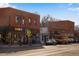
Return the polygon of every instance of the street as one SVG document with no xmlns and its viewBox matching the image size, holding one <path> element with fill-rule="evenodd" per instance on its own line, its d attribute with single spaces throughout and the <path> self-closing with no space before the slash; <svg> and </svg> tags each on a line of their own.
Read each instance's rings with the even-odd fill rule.
<svg viewBox="0 0 79 59">
<path fill-rule="evenodd" d="M 53 45 L 43 46 L 43 48 L 30 49 L 26 50 L 28 49 L 24 50 L 15 52 L 4 53 L 0 53 L 0 56 L 79 56 L 79 44 L 70 44 L 66 45 Z"/>
</svg>

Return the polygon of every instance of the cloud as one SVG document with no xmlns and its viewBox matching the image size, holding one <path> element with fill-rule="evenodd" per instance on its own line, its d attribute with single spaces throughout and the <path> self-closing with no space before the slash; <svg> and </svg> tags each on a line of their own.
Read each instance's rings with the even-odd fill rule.
<svg viewBox="0 0 79 59">
<path fill-rule="evenodd" d="M 73 11 L 79 11 L 79 7 L 73 7 L 75 8 L 70 7 L 69 9 L 68 7 L 68 10 Z"/>
<path fill-rule="evenodd" d="M 0 3 L 0 8 L 10 7 L 15 8 L 16 8 L 16 7 L 8 3 Z"/>
<path fill-rule="evenodd" d="M 72 6 L 74 4 L 72 3 L 68 3 L 68 6 Z"/>
<path fill-rule="evenodd" d="M 69 4 L 68 5 L 68 10 L 73 11 L 79 11 L 79 4 L 77 3 L 71 3 Z"/>
</svg>

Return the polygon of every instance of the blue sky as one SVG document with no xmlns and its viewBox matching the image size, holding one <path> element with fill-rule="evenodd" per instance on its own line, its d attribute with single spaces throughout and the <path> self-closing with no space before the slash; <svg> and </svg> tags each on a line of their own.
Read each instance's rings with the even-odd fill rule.
<svg viewBox="0 0 79 59">
<path fill-rule="evenodd" d="M 79 22 L 79 4 L 77 3 L 10 3 L 9 5 L 12 7 L 23 10 L 34 13 L 35 12 L 36 12 L 40 15 L 41 19 L 43 16 L 49 15 L 48 14 L 55 18 L 65 20 L 69 20 L 74 21 L 78 26 Z"/>
</svg>

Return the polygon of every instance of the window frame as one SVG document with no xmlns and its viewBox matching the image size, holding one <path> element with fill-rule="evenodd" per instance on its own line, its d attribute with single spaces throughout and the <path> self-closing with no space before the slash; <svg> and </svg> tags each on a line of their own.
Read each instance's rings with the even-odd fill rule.
<svg viewBox="0 0 79 59">
<path fill-rule="evenodd" d="M 16 15 L 16 23 L 22 23 L 22 19 L 23 19 L 21 15 Z"/>
<path fill-rule="evenodd" d="M 22 18 L 22 24 L 25 24 L 25 20 L 26 19 Z"/>
<path fill-rule="evenodd" d="M 33 22 L 31 21 L 31 17 L 29 17 L 28 20 L 29 23 Z"/>
</svg>

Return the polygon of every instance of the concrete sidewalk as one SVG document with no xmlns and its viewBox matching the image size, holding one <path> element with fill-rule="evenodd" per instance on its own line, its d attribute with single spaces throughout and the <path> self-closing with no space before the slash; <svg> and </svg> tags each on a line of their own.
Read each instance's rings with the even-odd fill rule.
<svg viewBox="0 0 79 59">
<path fill-rule="evenodd" d="M 40 44 L 32 44 L 32 46 L 26 45 L 20 45 L 22 46 L 18 45 L 0 45 L 0 53 L 6 53 L 15 52 L 27 50 L 38 49 L 40 49 L 44 47 Z"/>
<path fill-rule="evenodd" d="M 26 44 L 27 45 L 0 45 L 0 47 L 35 47 L 42 46 L 42 44 L 34 44 L 30 45 Z"/>
</svg>

